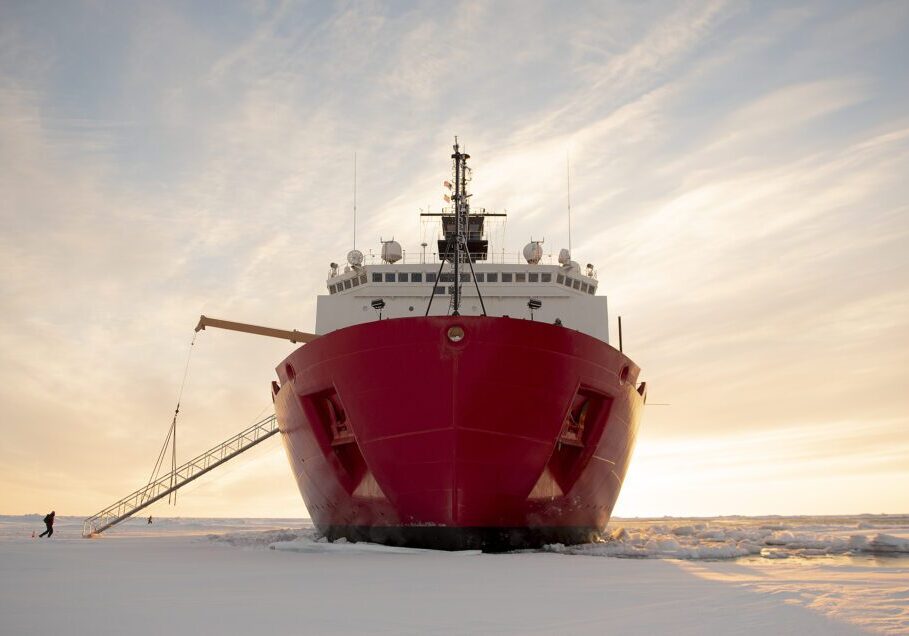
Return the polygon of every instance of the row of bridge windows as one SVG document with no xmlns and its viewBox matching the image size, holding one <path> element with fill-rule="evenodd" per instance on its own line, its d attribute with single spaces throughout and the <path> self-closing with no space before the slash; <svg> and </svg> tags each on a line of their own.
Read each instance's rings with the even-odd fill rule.
<svg viewBox="0 0 909 636">
<path fill-rule="evenodd" d="M 479 272 L 475 274 L 476 282 L 481 283 L 551 283 L 554 275 L 550 272 Z M 437 272 L 373 272 L 371 276 L 371 283 L 437 283 Z M 595 294 L 596 286 L 561 274 L 557 274 L 556 283 L 591 295 Z M 362 274 L 328 286 L 331 295 L 367 283 L 367 274 Z M 438 276 L 438 283 L 449 283 L 454 282 L 454 274 L 449 271 Z M 460 273 L 459 277 L 462 283 L 471 283 L 471 273 Z M 444 293 L 437 290 L 444 290 L 446 286 L 438 285 L 436 293 Z"/>
</svg>

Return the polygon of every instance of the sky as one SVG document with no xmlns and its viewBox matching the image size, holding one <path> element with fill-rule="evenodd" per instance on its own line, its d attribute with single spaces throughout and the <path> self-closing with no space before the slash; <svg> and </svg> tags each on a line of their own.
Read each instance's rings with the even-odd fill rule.
<svg viewBox="0 0 909 636">
<path fill-rule="evenodd" d="M 547 255 L 567 246 L 566 157 L 571 156 L 572 252 L 577 261 L 594 264 L 613 316 L 622 315 L 625 350 L 640 366 L 649 391 L 637 447 L 615 514 L 624 516 L 909 513 L 909 4 L 902 2 L 472 2 L 468 3 L 186 2 L 52 2 L 3 0 L 0 14 L 0 513 L 91 514 L 145 483 L 170 425 L 198 315 L 311 331 L 330 262 L 341 260 L 353 244 L 353 157 L 357 153 L 357 247 L 368 253 L 392 236 L 415 254 L 429 230 L 419 222 L 419 209 L 439 209 L 454 134 L 472 154 L 474 203 L 510 215 L 491 237 L 498 247 L 515 253 L 531 238 L 544 238 Z M 293 344 L 208 329 L 194 344 L 178 424 L 178 459 L 188 459 L 268 414 L 274 369 Z M 273 439 L 181 490 L 177 507 L 154 504 L 156 516 L 307 516 L 278 440 Z"/>
</svg>

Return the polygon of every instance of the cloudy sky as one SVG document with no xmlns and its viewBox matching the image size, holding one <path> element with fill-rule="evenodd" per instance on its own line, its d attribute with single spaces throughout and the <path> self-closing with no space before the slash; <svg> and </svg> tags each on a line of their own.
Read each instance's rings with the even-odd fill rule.
<svg viewBox="0 0 909 636">
<path fill-rule="evenodd" d="M 613 313 L 623 315 L 626 350 L 641 366 L 655 406 L 647 406 L 635 458 L 616 512 L 622 515 L 909 512 L 909 10 L 907 2 L 477 3 L 68 2 L 3 1 L 0 12 L 0 513 L 89 514 L 145 482 L 171 419 L 195 322 L 200 313 L 287 328 L 313 329 L 316 294 L 323 293 L 327 265 L 352 247 L 352 155 L 358 155 L 359 209 L 358 248 L 374 250 L 391 235 L 415 252 L 426 233 L 418 209 L 438 206 L 453 135 L 461 136 L 473 157 L 475 202 L 510 215 L 492 238 L 508 251 L 545 235 L 547 252 L 566 246 L 564 157 L 571 155 L 574 256 L 596 265 Z M 245 427 L 270 409 L 269 380 L 291 344 L 208 330 L 195 344 L 179 426 L 179 454 L 185 459 Z M 274 439 L 184 490 L 176 510 L 157 503 L 153 515 L 306 516 L 278 440 Z"/>
</svg>

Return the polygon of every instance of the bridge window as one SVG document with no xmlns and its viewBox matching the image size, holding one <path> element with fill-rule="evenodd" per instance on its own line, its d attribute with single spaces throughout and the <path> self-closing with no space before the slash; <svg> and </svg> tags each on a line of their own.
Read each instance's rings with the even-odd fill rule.
<svg viewBox="0 0 909 636">
<path fill-rule="evenodd" d="M 475 280 L 478 282 L 485 282 L 485 274 L 481 272 L 482 273 L 476 273 L 475 276 Z"/>
<path fill-rule="evenodd" d="M 454 278 L 453 273 L 442 273 L 439 277 L 439 281 L 442 282 L 453 282 Z"/>
<path fill-rule="evenodd" d="M 568 277 L 566 277 L 564 283 L 564 285 L 570 288 L 572 285 L 572 279 Z"/>
<path fill-rule="evenodd" d="M 529 273 L 528 276 L 528 282 L 532 283 L 536 283 L 539 282 L 539 274 L 537 273 Z"/>
<path fill-rule="evenodd" d="M 487 282 L 490 283 L 494 283 L 498 282 L 498 273 L 496 272 L 491 272 L 487 274 Z"/>
<path fill-rule="evenodd" d="M 426 273 L 426 282 L 435 282 L 436 280 L 436 276 L 437 276 L 435 272 L 430 272 Z"/>
<path fill-rule="evenodd" d="M 357 277 L 354 277 L 352 280 L 351 278 L 352 286 L 355 287 L 359 285 L 359 278 Z"/>
<path fill-rule="evenodd" d="M 522 273 L 516 273 L 515 276 L 515 281 L 518 282 L 522 282 L 520 283 L 526 282 L 526 273 L 520 272 Z"/>
<path fill-rule="evenodd" d="M 557 277 L 557 284 L 563 284 L 565 280 L 565 278 L 563 275 L 559 274 Z"/>
<path fill-rule="evenodd" d="M 438 286 L 434 288 L 434 291 L 435 295 L 441 295 L 446 293 L 446 290 L 444 286 Z"/>
<path fill-rule="evenodd" d="M 410 282 L 414 283 L 418 283 L 422 282 L 422 272 L 414 272 L 410 274 Z"/>
<path fill-rule="evenodd" d="M 408 282 L 408 274 L 406 273 L 398 273 L 398 277 L 397 278 L 398 282 Z"/>
<path fill-rule="evenodd" d="M 590 285 L 589 286 L 588 293 L 591 295 L 595 294 L 596 288 L 596 286 L 592 284 Z"/>
<path fill-rule="evenodd" d="M 579 290 L 580 288 L 580 281 L 578 280 L 573 280 L 572 283 L 572 288 L 576 290 Z"/>
<path fill-rule="evenodd" d="M 583 293 L 587 293 L 588 291 L 588 284 L 582 282 L 581 285 L 581 290 Z"/>
<path fill-rule="evenodd" d="M 385 273 L 384 278 L 385 282 L 395 282 L 395 273 L 391 272 L 387 272 L 389 273 Z"/>
<path fill-rule="evenodd" d="M 334 284 L 330 285 L 329 286 L 329 290 L 330 294 L 335 294 L 336 292 L 336 288 Z"/>
<path fill-rule="evenodd" d="M 351 283 L 350 279 L 348 279 L 344 281 L 344 289 L 350 289 L 351 287 Z"/>
<path fill-rule="evenodd" d="M 542 273 L 541 276 L 541 282 L 547 283 L 551 282 L 552 278 L 552 277 L 551 273 Z"/>
<path fill-rule="evenodd" d="M 470 282 L 470 274 L 468 273 L 461 273 L 460 276 L 460 280 L 463 282 Z"/>
<path fill-rule="evenodd" d="M 375 273 L 375 271 L 372 275 L 372 282 L 377 283 L 378 283 L 382 282 L 382 274 L 380 273 Z"/>
<path fill-rule="evenodd" d="M 361 284 L 366 284 L 367 282 L 367 278 L 365 274 L 361 274 L 359 278 Z"/>
<path fill-rule="evenodd" d="M 505 283 L 509 283 L 513 282 L 513 274 L 511 273 L 502 273 L 502 282 Z"/>
</svg>

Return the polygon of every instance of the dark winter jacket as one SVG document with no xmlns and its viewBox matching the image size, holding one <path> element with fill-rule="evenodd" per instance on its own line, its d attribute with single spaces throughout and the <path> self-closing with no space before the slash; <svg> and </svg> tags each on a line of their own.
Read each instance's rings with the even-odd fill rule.
<svg viewBox="0 0 909 636">
<path fill-rule="evenodd" d="M 44 517 L 44 523 L 49 526 L 52 526 L 54 522 L 55 515 L 54 513 L 50 513 Z"/>
</svg>

